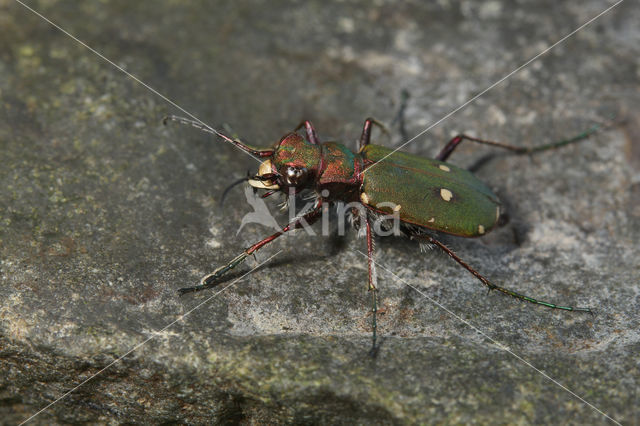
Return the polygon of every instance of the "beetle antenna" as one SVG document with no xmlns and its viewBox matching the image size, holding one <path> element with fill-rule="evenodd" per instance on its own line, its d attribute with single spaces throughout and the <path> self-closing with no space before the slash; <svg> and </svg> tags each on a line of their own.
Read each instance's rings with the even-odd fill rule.
<svg viewBox="0 0 640 426">
<path fill-rule="evenodd" d="M 233 144 L 244 151 L 252 155 L 260 158 L 273 156 L 274 150 L 271 149 L 263 150 L 249 146 L 237 139 L 233 139 L 200 121 L 193 120 L 183 117 L 172 115 L 168 115 L 163 118 L 163 124 L 166 125 L 170 121 L 174 121 L 181 124 L 190 125 L 200 130 L 217 136 L 229 143 Z"/>
</svg>

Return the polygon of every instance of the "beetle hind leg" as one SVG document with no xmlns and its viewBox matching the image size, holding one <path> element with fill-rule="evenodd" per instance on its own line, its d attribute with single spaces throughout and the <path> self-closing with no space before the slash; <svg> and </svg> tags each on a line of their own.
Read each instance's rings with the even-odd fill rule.
<svg viewBox="0 0 640 426">
<path fill-rule="evenodd" d="M 479 280 L 486 285 L 489 291 L 496 290 L 507 295 L 530 303 L 544 306 L 552 309 L 556 309 L 568 311 L 586 312 L 594 315 L 594 311 L 590 308 L 586 307 L 576 307 L 559 305 L 536 299 L 497 285 L 487 279 L 466 263 L 445 245 L 433 237 L 426 235 L 413 234 L 412 236 L 417 239 L 427 241 L 441 249 L 460 265 L 466 269 Z"/>
<path fill-rule="evenodd" d="M 520 147 L 490 140 L 481 139 L 462 134 L 458 135 L 451 139 L 435 158 L 440 161 L 446 161 L 453 152 L 457 146 L 465 140 L 511 151 L 516 154 L 528 154 L 557 148 L 581 141 L 587 138 L 602 128 L 598 123 L 589 129 L 577 135 L 567 139 L 529 148 L 525 147 Z"/>
</svg>

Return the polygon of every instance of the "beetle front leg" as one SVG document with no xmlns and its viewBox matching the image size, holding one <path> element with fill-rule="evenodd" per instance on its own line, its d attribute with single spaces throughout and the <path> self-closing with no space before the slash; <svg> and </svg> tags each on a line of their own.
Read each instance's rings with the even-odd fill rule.
<svg viewBox="0 0 640 426">
<path fill-rule="evenodd" d="M 180 295 L 198 291 L 213 287 L 219 284 L 217 281 L 234 268 L 243 262 L 246 258 L 288 231 L 304 226 L 304 223 L 311 225 L 320 217 L 322 209 L 322 203 L 319 201 L 310 212 L 294 220 L 277 232 L 266 238 L 250 246 L 228 263 L 220 267 L 210 274 L 202 278 L 200 284 L 196 286 L 181 288 L 178 291 Z"/>
<path fill-rule="evenodd" d="M 496 290 L 515 298 L 521 300 L 531 303 L 545 306 L 549 308 L 570 311 L 577 311 L 581 312 L 594 313 L 592 309 L 583 307 L 562 306 L 540 300 L 527 296 L 506 288 L 498 286 L 487 279 L 466 263 L 445 245 L 431 236 L 412 234 L 412 237 L 423 240 L 436 245 L 460 265 L 466 269 L 479 280 L 488 287 L 489 290 Z"/>
</svg>

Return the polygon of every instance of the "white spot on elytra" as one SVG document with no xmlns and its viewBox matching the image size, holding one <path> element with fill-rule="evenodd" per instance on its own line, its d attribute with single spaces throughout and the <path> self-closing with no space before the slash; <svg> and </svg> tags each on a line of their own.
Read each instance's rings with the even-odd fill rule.
<svg viewBox="0 0 640 426">
<path fill-rule="evenodd" d="M 369 204 L 369 198 L 367 194 L 363 192 L 360 196 L 360 200 L 365 204 Z"/>
<path fill-rule="evenodd" d="M 440 167 L 439 168 L 444 171 L 449 172 L 450 172 L 450 168 L 447 166 L 443 164 L 442 164 L 438 166 Z"/>
<path fill-rule="evenodd" d="M 483 234 L 485 233 L 485 229 L 483 225 L 478 225 L 478 232 L 479 234 Z"/>
<path fill-rule="evenodd" d="M 393 208 L 394 213 L 395 212 L 399 212 L 401 208 L 401 205 L 399 204 L 397 205 Z"/>
<path fill-rule="evenodd" d="M 450 190 L 443 188 L 441 188 L 440 191 L 441 198 L 445 201 L 450 201 L 453 196 L 452 192 Z"/>
<path fill-rule="evenodd" d="M 435 218 L 433 217 L 427 221 L 429 222 L 427 223 L 431 223 L 435 222 Z"/>
</svg>

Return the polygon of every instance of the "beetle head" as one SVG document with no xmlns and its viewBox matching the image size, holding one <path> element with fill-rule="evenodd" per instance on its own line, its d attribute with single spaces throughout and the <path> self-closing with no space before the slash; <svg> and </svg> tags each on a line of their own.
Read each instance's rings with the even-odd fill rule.
<svg viewBox="0 0 640 426">
<path fill-rule="evenodd" d="M 321 156 L 321 149 L 319 145 L 312 144 L 296 133 L 291 133 L 286 135 L 276 144 L 273 155 L 262 163 L 257 174 L 249 179 L 249 184 L 255 188 L 273 190 L 284 190 L 292 187 L 297 192 L 313 185 L 318 174 Z"/>
</svg>

